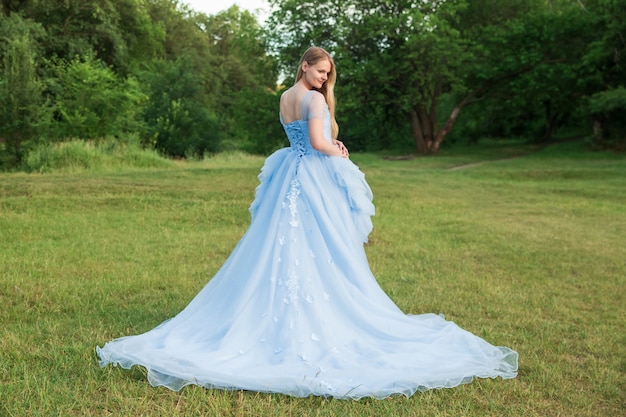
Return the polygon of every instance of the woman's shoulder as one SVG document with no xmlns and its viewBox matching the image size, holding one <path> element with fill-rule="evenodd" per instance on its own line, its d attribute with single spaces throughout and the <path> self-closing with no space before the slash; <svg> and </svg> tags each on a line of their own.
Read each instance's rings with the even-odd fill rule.
<svg viewBox="0 0 626 417">
<path fill-rule="evenodd" d="M 292 95 L 293 95 L 293 87 L 291 87 L 281 93 L 280 98 L 281 101 L 286 100 Z"/>
<path fill-rule="evenodd" d="M 303 101 L 308 102 L 312 104 L 318 104 L 325 103 L 325 98 L 323 94 L 317 90 L 312 89 L 314 90 L 310 90 L 303 96 Z"/>
<path fill-rule="evenodd" d="M 324 96 L 320 91 L 319 91 L 315 89 L 314 89 L 307 91 L 307 95 L 310 95 L 311 97 L 322 98 L 323 100 Z"/>
<path fill-rule="evenodd" d="M 286 121 L 297 120 L 306 120 L 312 117 L 322 117 L 326 107 L 327 109 L 325 98 L 322 93 L 316 90 L 306 90 L 300 89 L 293 86 L 282 93 L 280 99 L 280 109 L 281 115 Z"/>
</svg>

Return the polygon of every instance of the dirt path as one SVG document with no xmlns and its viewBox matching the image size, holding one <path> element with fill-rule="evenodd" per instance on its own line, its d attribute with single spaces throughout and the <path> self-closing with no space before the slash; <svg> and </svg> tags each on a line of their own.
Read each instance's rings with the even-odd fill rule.
<svg viewBox="0 0 626 417">
<path fill-rule="evenodd" d="M 449 168 L 446 170 L 453 170 L 451 171 L 471 168 L 477 166 L 482 165 L 486 163 L 497 162 L 505 161 L 515 159 L 529 155 L 530 154 L 519 154 L 521 155 L 517 155 L 505 158 L 491 160 L 487 160 L 479 162 L 467 164 L 460 165 Z"/>
</svg>

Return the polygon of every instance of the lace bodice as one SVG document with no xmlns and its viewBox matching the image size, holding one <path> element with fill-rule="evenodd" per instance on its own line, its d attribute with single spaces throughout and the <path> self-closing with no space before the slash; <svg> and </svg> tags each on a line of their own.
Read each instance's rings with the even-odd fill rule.
<svg viewBox="0 0 626 417">
<path fill-rule="evenodd" d="M 325 139 L 332 143 L 331 122 L 329 109 L 327 105 L 321 106 L 321 111 L 312 107 L 312 99 L 316 93 L 313 89 L 304 96 L 302 101 L 300 115 L 301 113 L 301 119 L 293 121 L 287 124 L 283 120 L 282 115 L 280 115 L 280 119 L 290 143 L 291 148 L 300 156 L 316 151 L 311 147 L 309 132 L 309 119 L 319 117 L 323 117 L 323 131 Z"/>
</svg>

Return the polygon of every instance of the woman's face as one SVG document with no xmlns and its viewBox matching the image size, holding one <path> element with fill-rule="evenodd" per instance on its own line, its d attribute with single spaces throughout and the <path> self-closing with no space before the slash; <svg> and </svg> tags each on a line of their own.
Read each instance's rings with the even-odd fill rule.
<svg viewBox="0 0 626 417">
<path fill-rule="evenodd" d="M 309 65 L 306 61 L 302 64 L 303 76 L 302 78 L 309 89 L 313 88 L 320 89 L 327 80 L 331 70 L 331 64 L 329 60 L 325 59 L 320 61 L 313 65 Z"/>
</svg>

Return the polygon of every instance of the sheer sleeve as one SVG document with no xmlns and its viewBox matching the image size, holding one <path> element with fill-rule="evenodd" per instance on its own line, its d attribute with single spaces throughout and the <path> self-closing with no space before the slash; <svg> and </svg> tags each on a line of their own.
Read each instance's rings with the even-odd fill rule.
<svg viewBox="0 0 626 417">
<path fill-rule="evenodd" d="M 317 118 L 323 118 L 325 110 L 327 110 L 327 104 L 322 94 L 318 92 L 313 90 L 304 97 L 301 110 L 302 119 L 307 120 Z"/>
</svg>

